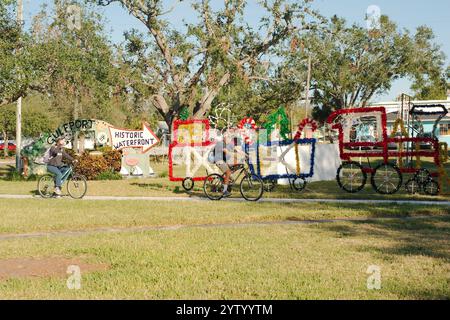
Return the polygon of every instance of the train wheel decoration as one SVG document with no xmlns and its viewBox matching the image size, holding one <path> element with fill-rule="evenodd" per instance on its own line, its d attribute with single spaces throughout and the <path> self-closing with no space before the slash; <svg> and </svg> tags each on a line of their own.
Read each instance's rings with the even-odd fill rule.
<svg viewBox="0 0 450 320">
<path fill-rule="evenodd" d="M 400 170 L 397 166 L 387 163 L 389 164 L 381 164 L 376 167 L 371 177 L 371 182 L 373 189 L 377 192 L 381 194 L 388 195 L 396 193 L 401 188 L 403 179 L 402 174 Z"/>
<path fill-rule="evenodd" d="M 190 177 L 185 177 L 182 182 L 182 186 L 185 191 L 191 191 L 194 187 L 195 183 L 193 179 Z"/>
<path fill-rule="evenodd" d="M 348 161 L 350 162 L 345 162 L 338 168 L 336 178 L 339 187 L 349 193 L 356 193 L 362 190 L 366 183 L 367 179 L 367 175 L 364 171 L 362 166 L 358 162 Z"/>
</svg>

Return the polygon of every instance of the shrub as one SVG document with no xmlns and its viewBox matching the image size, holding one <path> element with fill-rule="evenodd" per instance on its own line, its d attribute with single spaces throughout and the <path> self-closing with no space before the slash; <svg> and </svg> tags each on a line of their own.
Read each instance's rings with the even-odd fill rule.
<svg viewBox="0 0 450 320">
<path fill-rule="evenodd" d="M 108 171 L 109 167 L 107 162 L 103 156 L 91 156 L 87 151 L 77 158 L 79 162 L 76 168 L 76 172 L 80 174 L 85 176 L 89 180 L 95 180 L 98 175 L 103 172 Z"/>
<path fill-rule="evenodd" d="M 5 180 L 10 181 L 24 181 L 25 179 L 22 174 L 21 174 L 14 169 L 11 169 L 7 174 L 5 178 Z"/>
<path fill-rule="evenodd" d="M 101 172 L 98 176 L 97 174 L 96 180 L 120 180 L 122 179 L 122 175 L 121 174 L 114 171 L 112 171 L 108 170 L 108 171 Z"/>
<path fill-rule="evenodd" d="M 111 150 L 107 150 L 103 151 L 103 156 L 105 159 L 110 169 L 115 172 L 120 172 L 121 168 L 121 163 L 122 155 L 121 151 L 113 150 L 109 149 Z"/>
<path fill-rule="evenodd" d="M 69 154 L 78 160 L 79 162 L 75 170 L 78 173 L 85 176 L 89 180 L 94 180 L 98 179 L 103 180 L 117 180 L 122 178 L 119 173 L 121 168 L 121 155 L 122 157 L 121 151 L 113 150 L 109 147 L 103 147 L 96 151 L 100 151 L 103 154 L 98 156 L 90 155 L 88 151 L 86 151 L 80 156 L 76 156 L 72 150 L 67 150 Z"/>
</svg>

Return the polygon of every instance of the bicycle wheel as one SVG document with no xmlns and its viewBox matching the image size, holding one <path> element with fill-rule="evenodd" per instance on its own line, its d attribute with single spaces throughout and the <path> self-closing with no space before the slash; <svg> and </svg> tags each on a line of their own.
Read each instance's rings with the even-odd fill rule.
<svg viewBox="0 0 450 320">
<path fill-rule="evenodd" d="M 53 196 L 54 194 L 55 188 L 55 184 L 54 177 L 51 175 L 47 174 L 43 176 L 38 180 L 38 191 L 40 195 L 44 198 L 49 198 Z"/>
<path fill-rule="evenodd" d="M 265 179 L 264 181 L 263 179 L 264 187 L 264 191 L 269 192 L 273 191 L 276 186 L 277 182 L 276 180 L 272 179 Z"/>
<path fill-rule="evenodd" d="M 423 188 L 424 189 L 424 193 L 431 196 L 435 196 L 439 194 L 440 190 L 439 184 L 437 182 L 433 180 L 428 180 L 430 181 L 426 182 Z"/>
<path fill-rule="evenodd" d="M 185 178 L 182 182 L 182 187 L 183 187 L 185 191 L 191 191 L 193 189 L 194 185 L 194 180 L 192 178 L 189 177 Z"/>
<path fill-rule="evenodd" d="M 421 189 L 421 185 L 414 179 L 409 179 L 405 185 L 405 187 L 406 191 L 410 194 L 414 194 L 419 193 Z"/>
<path fill-rule="evenodd" d="M 264 185 L 262 180 L 259 176 L 251 174 L 248 174 L 242 178 L 240 185 L 240 190 L 242 197 L 248 201 L 257 201 L 262 197 L 264 190 Z"/>
<path fill-rule="evenodd" d="M 376 192 L 387 195 L 396 193 L 400 189 L 403 180 L 402 175 L 398 167 L 390 164 L 381 164 L 376 167 L 371 179 L 372 186 Z"/>
<path fill-rule="evenodd" d="M 355 193 L 361 191 L 364 187 L 366 183 L 367 179 L 367 174 L 363 170 L 362 166 L 358 163 L 352 161 L 350 162 L 345 162 L 338 168 L 336 177 L 339 187 L 347 192 L 351 193 Z"/>
<path fill-rule="evenodd" d="M 295 190 L 300 192 L 304 190 L 307 184 L 307 180 L 301 177 L 297 177 L 293 182 L 292 180 L 292 185 Z"/>
<path fill-rule="evenodd" d="M 81 175 L 75 174 L 70 178 L 68 179 L 67 184 L 67 190 L 70 196 L 75 199 L 79 199 L 83 198 L 87 191 L 87 185 L 86 178 Z"/>
<path fill-rule="evenodd" d="M 430 172 L 426 169 L 424 168 L 422 168 L 416 172 L 414 179 L 422 186 L 424 186 L 426 183 L 432 179 L 431 176 Z"/>
<path fill-rule="evenodd" d="M 211 200 L 220 200 L 223 196 L 223 192 L 224 184 L 223 177 L 218 174 L 212 174 L 208 176 L 207 177 L 204 182 L 203 189 L 206 196 Z"/>
</svg>

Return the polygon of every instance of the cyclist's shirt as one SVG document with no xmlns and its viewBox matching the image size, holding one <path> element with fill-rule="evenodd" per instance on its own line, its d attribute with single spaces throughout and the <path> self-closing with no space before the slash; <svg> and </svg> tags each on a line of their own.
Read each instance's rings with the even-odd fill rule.
<svg viewBox="0 0 450 320">
<path fill-rule="evenodd" d="M 227 156 L 225 150 L 227 146 L 226 145 L 223 141 L 218 141 L 215 146 L 213 150 L 213 155 L 214 163 L 223 162 L 227 163 Z"/>
<path fill-rule="evenodd" d="M 56 167 L 60 167 L 64 166 L 63 162 L 61 161 L 64 159 L 69 159 L 67 160 L 72 161 L 74 160 L 69 154 L 65 152 L 63 147 L 59 147 L 53 146 L 50 150 L 50 160 L 48 161 L 48 165 L 54 166 Z"/>
</svg>

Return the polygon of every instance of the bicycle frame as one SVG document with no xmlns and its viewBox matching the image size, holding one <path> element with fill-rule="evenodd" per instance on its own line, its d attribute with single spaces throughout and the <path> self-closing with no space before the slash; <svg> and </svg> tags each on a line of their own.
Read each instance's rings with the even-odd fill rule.
<svg viewBox="0 0 450 320">
<path fill-rule="evenodd" d="M 64 174 L 61 179 L 63 183 L 72 175 L 73 171 L 73 167 L 71 166 L 69 166 L 69 168 Z"/>
</svg>

